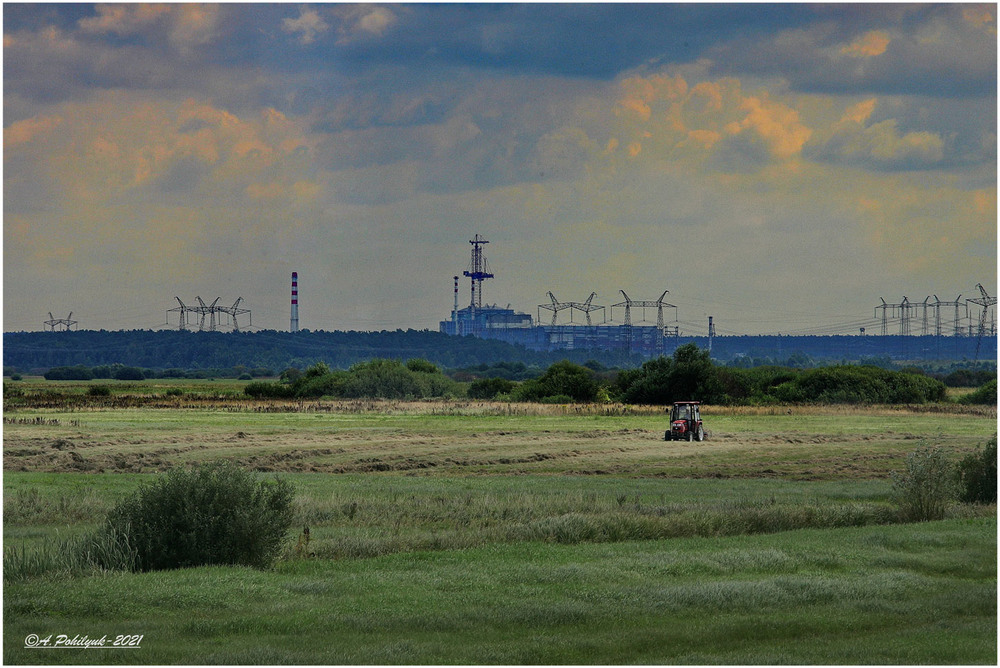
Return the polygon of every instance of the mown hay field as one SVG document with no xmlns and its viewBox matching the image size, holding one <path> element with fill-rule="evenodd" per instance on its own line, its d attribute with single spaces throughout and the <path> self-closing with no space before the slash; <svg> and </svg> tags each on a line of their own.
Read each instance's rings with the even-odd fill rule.
<svg viewBox="0 0 1000 668">
<path fill-rule="evenodd" d="M 504 404 L 473 402 L 248 402 L 234 385 L 200 390 L 207 382 L 167 396 L 168 385 L 117 390 L 109 397 L 85 397 L 86 386 L 68 386 L 46 397 L 4 397 L 4 543 L 31 564 L 9 578 L 5 552 L 4 663 L 745 663 L 996 663 L 996 507 L 953 505 L 944 521 L 900 524 L 892 502 L 890 476 L 919 445 L 939 445 L 957 460 L 996 434 L 996 408 L 922 407 L 777 407 L 703 410 L 710 437 L 703 443 L 663 442 L 666 419 L 661 407 Z M 284 558 L 270 571 L 219 567 L 141 574 L 67 572 L 59 570 L 58 547 L 95 527 L 117 500 L 162 470 L 221 458 L 292 481 L 297 490 L 295 525 Z M 44 651 L 23 647 L 27 635 L 142 634 L 141 648 Z M 294 548 L 303 526 L 311 529 L 306 549 Z"/>
</svg>

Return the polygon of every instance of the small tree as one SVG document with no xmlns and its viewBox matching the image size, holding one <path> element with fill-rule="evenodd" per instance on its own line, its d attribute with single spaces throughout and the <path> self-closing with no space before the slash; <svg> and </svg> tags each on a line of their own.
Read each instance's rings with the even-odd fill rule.
<svg viewBox="0 0 1000 668">
<path fill-rule="evenodd" d="M 952 466 L 941 447 L 924 447 L 916 449 L 906 457 L 906 469 L 902 473 L 894 472 L 892 476 L 893 493 L 903 519 L 909 521 L 926 521 L 944 518 L 948 503 L 956 494 L 955 476 Z"/>
<path fill-rule="evenodd" d="M 966 503 L 996 504 L 997 500 L 997 438 L 995 435 L 985 448 L 980 449 L 964 458 L 958 465 L 959 491 L 959 499 Z"/>
<path fill-rule="evenodd" d="M 91 544 L 121 548 L 104 551 L 116 555 L 129 554 L 127 568 L 142 571 L 160 570 L 205 565 L 243 565 L 261 568 L 270 566 L 278 556 L 292 519 L 293 490 L 291 484 L 282 479 L 266 480 L 228 463 L 201 466 L 192 470 L 174 469 L 121 502 L 109 513 L 103 526 L 92 539 Z M 122 563 L 101 564 L 109 568 L 121 568 Z"/>
</svg>

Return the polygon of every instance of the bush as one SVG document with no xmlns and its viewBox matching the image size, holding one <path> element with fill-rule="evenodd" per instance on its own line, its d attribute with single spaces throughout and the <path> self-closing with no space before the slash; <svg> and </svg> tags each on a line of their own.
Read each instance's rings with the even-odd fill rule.
<svg viewBox="0 0 1000 668">
<path fill-rule="evenodd" d="M 91 538 L 91 544 L 103 546 L 101 551 L 115 555 L 116 561 L 127 560 L 126 567 L 139 571 L 161 570 L 206 565 L 242 565 L 260 568 L 271 566 L 278 555 L 292 519 L 293 490 L 289 482 L 279 479 L 267 481 L 230 464 L 213 464 L 189 470 L 174 469 L 121 502 L 109 513 L 103 527 Z M 122 567 L 121 563 L 108 563 L 105 568 Z"/>
<path fill-rule="evenodd" d="M 273 383 L 258 381 L 248 383 L 244 387 L 243 392 L 248 396 L 256 398 L 290 398 L 295 396 L 295 392 L 294 388 L 282 383 Z"/>
<path fill-rule="evenodd" d="M 499 394 L 506 394 L 511 392 L 515 386 L 515 382 L 499 377 L 478 379 L 472 382 L 467 391 L 467 396 L 472 399 L 493 399 Z"/>
<path fill-rule="evenodd" d="M 980 449 L 964 458 L 958 465 L 959 499 L 966 503 L 996 504 L 997 500 L 997 438 L 995 436 L 981 451 Z"/>
<path fill-rule="evenodd" d="M 894 472 L 892 476 L 893 494 L 899 508 L 903 521 L 925 521 L 943 518 L 949 501 L 955 496 L 956 490 L 954 473 L 951 465 L 942 449 L 937 447 L 922 447 L 908 454 L 906 461 L 906 469 L 903 473 Z"/>
<path fill-rule="evenodd" d="M 92 380 L 94 376 L 91 369 L 82 365 L 71 367 L 55 367 L 46 372 L 43 377 L 47 380 Z"/>
<path fill-rule="evenodd" d="M 965 404 L 990 405 L 997 405 L 997 380 L 993 379 L 985 384 L 975 391 L 961 398 L 959 402 Z"/>
<path fill-rule="evenodd" d="M 422 358 L 413 358 L 406 361 L 406 368 L 412 372 L 416 372 L 432 374 L 437 374 L 441 373 L 439 368 L 434 364 Z"/>
<path fill-rule="evenodd" d="M 622 372 L 616 382 L 622 401 L 630 403 L 666 405 L 678 400 L 695 400 L 707 403 L 720 403 L 725 401 L 724 381 L 735 381 L 732 375 L 721 381 L 707 351 L 700 350 L 696 344 L 691 343 L 678 347 L 671 358 L 663 357 L 647 361 L 638 369 Z"/>
<path fill-rule="evenodd" d="M 145 379 L 145 375 L 141 369 L 134 367 L 127 367 L 123 366 L 113 370 L 112 377 L 117 380 L 134 381 L 140 381 Z"/>
<path fill-rule="evenodd" d="M 527 380 L 513 390 L 512 395 L 517 401 L 539 401 L 547 397 L 560 397 L 560 403 L 564 397 L 576 402 L 593 402 L 596 398 L 599 386 L 591 369 L 563 360 L 552 365 L 537 379 Z"/>
<path fill-rule="evenodd" d="M 86 393 L 88 396 L 99 397 L 105 397 L 111 395 L 111 391 L 109 387 L 105 385 L 94 385 L 89 387 Z"/>
</svg>

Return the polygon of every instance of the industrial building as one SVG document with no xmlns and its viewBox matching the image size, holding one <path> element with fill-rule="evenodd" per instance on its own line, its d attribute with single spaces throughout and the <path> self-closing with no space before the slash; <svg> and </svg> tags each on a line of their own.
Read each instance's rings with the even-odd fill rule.
<svg viewBox="0 0 1000 668">
<path fill-rule="evenodd" d="M 591 311 L 605 307 L 592 305 L 590 299 L 585 302 L 559 302 L 549 293 L 552 303 L 539 306 L 553 312 L 553 322 L 549 325 L 536 324 L 531 314 L 514 311 L 509 305 L 505 308 L 482 304 L 482 282 L 495 277 L 489 270 L 482 248 L 488 241 L 478 234 L 469 242 L 473 247 L 470 267 L 462 274 L 470 279 L 470 304 L 464 308 L 459 308 L 459 276 L 454 276 L 454 304 L 450 319 L 440 322 L 439 329 L 442 333 L 499 340 L 540 351 L 585 349 L 616 350 L 650 356 L 672 351 L 677 345 L 677 327 L 662 326 L 662 308 L 673 306 L 662 301 L 664 295 L 657 301 L 632 301 L 625 295 L 626 301 L 613 306 L 625 307 L 625 320 L 623 324 L 555 324 L 555 315 L 560 309 L 583 310 L 589 323 Z M 658 325 L 634 325 L 629 321 L 632 307 L 637 308 L 658 308 Z"/>
<path fill-rule="evenodd" d="M 446 334 L 499 340 L 538 351 L 569 350 L 619 351 L 628 356 L 651 357 L 670 354 L 681 344 L 692 342 L 708 350 L 719 359 L 789 355 L 796 352 L 823 357 L 834 356 L 844 359 L 885 356 L 895 359 L 995 359 L 997 347 L 996 328 L 992 313 L 996 300 L 979 284 L 980 298 L 967 300 L 910 302 L 905 298 L 898 304 L 883 303 L 875 309 L 881 312 L 882 336 L 866 336 L 862 327 L 859 335 L 799 336 L 716 336 L 710 316 L 707 336 L 681 335 L 677 326 L 664 321 L 664 309 L 673 309 L 676 319 L 676 307 L 664 301 L 667 290 L 657 300 L 633 300 L 622 290 L 624 301 L 610 306 L 625 310 L 621 322 L 604 321 L 594 324 L 591 314 L 606 307 L 592 304 L 594 293 L 586 302 L 559 302 L 551 292 L 547 293 L 550 303 L 538 305 L 538 317 L 511 309 L 482 303 L 484 281 L 494 278 L 483 253 L 483 246 L 489 242 L 478 234 L 469 242 L 473 246 L 470 267 L 462 274 L 470 279 L 470 300 L 468 306 L 459 309 L 459 276 L 454 276 L 454 304 L 449 318 L 440 322 L 439 331 Z M 569 310 L 571 324 L 557 324 L 556 315 L 563 310 Z M 980 306 L 978 327 L 973 323 L 968 304 Z M 644 309 L 656 309 L 656 324 L 647 324 Z M 576 311 L 585 313 L 586 324 L 571 322 Z M 541 310 L 552 312 L 550 324 L 542 324 Z M 640 321 L 633 324 L 632 315 L 636 308 L 644 310 Z M 899 336 L 890 333 L 889 320 L 899 325 Z M 949 320 L 952 307 L 954 311 L 953 321 Z M 960 324 L 969 318 L 968 327 Z"/>
</svg>

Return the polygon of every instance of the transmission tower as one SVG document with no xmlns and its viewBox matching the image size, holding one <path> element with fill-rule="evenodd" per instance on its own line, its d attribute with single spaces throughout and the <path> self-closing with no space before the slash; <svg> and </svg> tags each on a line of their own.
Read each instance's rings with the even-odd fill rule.
<svg viewBox="0 0 1000 668">
<path fill-rule="evenodd" d="M 645 308 L 657 308 L 657 327 L 662 330 L 664 326 L 663 307 L 676 308 L 676 306 L 663 301 L 663 299 L 669 291 L 665 290 L 657 300 L 631 300 L 623 290 L 619 290 L 625 298 L 624 302 L 612 305 L 612 320 L 614 307 L 625 307 L 624 323 L 631 326 L 631 308 L 639 308 L 643 309 L 643 314 L 641 320 L 645 320 Z"/>
<path fill-rule="evenodd" d="M 557 324 L 557 315 L 559 311 L 571 308 L 571 303 L 562 303 L 558 301 L 551 291 L 547 293 L 547 294 L 552 304 L 542 304 L 538 305 L 538 318 L 541 322 L 540 310 L 543 309 L 552 311 L 552 318 L 551 325 L 554 326 Z"/>
<path fill-rule="evenodd" d="M 645 320 L 645 308 L 657 308 L 657 329 L 662 333 L 664 329 L 663 307 L 676 308 L 676 306 L 663 301 L 664 297 L 669 291 L 665 290 L 657 300 L 633 300 L 622 290 L 620 290 L 626 301 L 612 305 L 612 321 L 614 307 L 624 307 L 625 311 L 623 327 L 626 340 L 626 344 L 627 352 L 631 353 L 632 343 L 632 331 L 631 308 L 642 308 L 642 316 L 641 320 Z"/>
<path fill-rule="evenodd" d="M 587 325 L 592 327 L 592 321 L 590 313 L 593 311 L 600 310 L 604 313 L 605 307 L 603 306 L 593 305 L 592 302 L 597 293 L 593 291 L 585 302 L 569 302 L 571 309 L 571 322 L 572 320 L 572 310 L 579 310 L 584 312 L 586 316 Z"/>
<path fill-rule="evenodd" d="M 54 318 L 51 312 L 48 312 L 49 320 L 43 323 L 50 328 L 50 331 L 56 331 L 56 327 L 61 327 L 60 331 L 69 331 L 74 326 L 79 323 L 76 321 L 72 320 L 72 312 L 65 318 L 58 319 Z"/>
<path fill-rule="evenodd" d="M 218 297 L 213 301 L 211 305 L 207 306 L 200 296 L 195 297 L 199 303 L 199 307 L 195 307 L 195 311 L 201 315 L 199 331 L 205 331 L 205 320 L 206 316 L 210 317 L 209 331 L 216 331 L 216 315 L 218 312 L 216 305 L 220 298 Z"/>
<path fill-rule="evenodd" d="M 982 338 L 986 327 L 987 316 L 991 308 L 997 304 L 997 297 L 991 297 L 982 285 L 978 283 L 976 286 L 982 295 L 978 298 L 971 298 L 966 301 L 979 305 L 982 308 L 979 321 L 975 360 L 978 361 L 978 357 Z"/>
<path fill-rule="evenodd" d="M 490 279 L 495 276 L 488 271 L 488 264 L 483 254 L 481 246 L 490 242 L 482 238 L 479 234 L 475 234 L 474 239 L 468 242 L 473 245 L 471 261 L 469 270 L 463 272 L 464 276 L 470 277 L 472 298 L 470 306 L 474 308 L 481 308 L 482 302 L 482 281 L 486 279 Z"/>
<path fill-rule="evenodd" d="M 921 304 L 922 308 L 922 325 L 921 334 L 924 336 L 928 335 L 929 326 L 928 315 L 928 310 L 931 305 L 928 303 L 931 296 L 927 296 Z"/>
<path fill-rule="evenodd" d="M 965 305 L 967 312 L 967 307 L 966 303 L 961 301 L 961 294 L 959 294 L 955 301 L 942 301 L 934 294 L 935 301 L 936 333 L 939 337 L 942 333 L 942 324 L 941 311 L 942 307 L 954 306 L 954 318 L 952 322 L 952 335 L 958 337 L 961 333 L 961 321 L 960 308 Z"/>
<path fill-rule="evenodd" d="M 167 310 L 167 313 L 174 312 L 179 312 L 179 330 L 185 330 L 190 326 L 191 322 L 189 315 L 194 314 L 200 316 L 198 331 L 216 331 L 222 323 L 222 315 L 228 315 L 234 331 L 239 331 L 239 324 L 236 317 L 252 313 L 249 309 L 239 308 L 243 298 L 239 297 L 231 307 L 219 306 L 217 304 L 221 298 L 217 297 L 211 304 L 206 304 L 199 295 L 196 299 L 199 305 L 190 308 L 178 297 L 174 297 L 180 306 Z"/>
<path fill-rule="evenodd" d="M 188 307 L 180 300 L 180 298 L 175 296 L 176 301 L 179 303 L 179 307 L 172 308 L 167 310 L 167 313 L 174 312 L 179 312 L 179 330 L 186 330 L 189 323 L 188 314 L 191 313 L 196 312 L 196 309 Z M 166 317 L 169 323 L 169 316 Z"/>
<path fill-rule="evenodd" d="M 885 302 L 884 298 L 880 297 L 882 304 L 874 308 L 877 312 L 880 308 L 882 310 L 881 323 L 882 323 L 881 330 L 881 335 L 886 336 L 888 332 L 887 330 L 888 314 L 888 310 L 893 307 Z"/>
<path fill-rule="evenodd" d="M 252 327 L 252 315 L 250 309 L 242 309 L 238 307 L 243 300 L 243 297 L 239 297 L 231 307 L 218 307 L 218 310 L 222 313 L 228 314 L 231 318 L 233 331 L 238 332 L 239 330 L 239 326 L 237 316 L 247 314 L 250 316 L 250 324 Z"/>
<path fill-rule="evenodd" d="M 577 310 L 585 313 L 587 326 L 592 326 L 592 319 L 590 314 L 595 311 L 604 311 L 606 307 L 598 305 L 593 305 L 592 302 L 597 293 L 593 291 L 586 301 L 582 302 L 559 302 L 555 297 L 551 291 L 547 293 L 551 303 L 538 305 L 539 311 L 539 321 L 541 321 L 540 310 L 544 309 L 552 312 L 551 326 L 557 325 L 557 315 L 559 311 L 570 309 L 570 322 L 573 323 L 573 311 Z"/>
<path fill-rule="evenodd" d="M 880 297 L 882 304 L 875 307 L 875 311 L 882 310 L 881 322 L 882 326 L 881 331 L 883 336 L 888 335 L 888 318 L 897 318 L 897 312 L 900 323 L 900 330 L 899 334 L 905 336 L 910 334 L 910 324 L 911 312 L 916 306 L 910 303 L 907 297 L 904 296 L 902 302 L 895 304 L 886 303 L 884 299 Z"/>
</svg>

